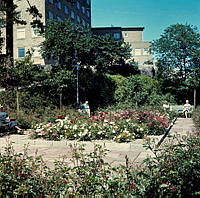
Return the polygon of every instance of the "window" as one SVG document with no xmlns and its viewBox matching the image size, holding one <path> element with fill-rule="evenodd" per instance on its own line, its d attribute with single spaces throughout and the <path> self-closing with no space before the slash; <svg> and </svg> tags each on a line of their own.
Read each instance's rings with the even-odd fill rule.
<svg viewBox="0 0 200 198">
<path fill-rule="evenodd" d="M 67 14 L 69 13 L 68 7 L 66 6 L 64 6 L 64 13 Z"/>
<path fill-rule="evenodd" d="M 19 28 L 21 29 L 17 29 L 17 39 L 24 39 L 25 37 L 25 28 Z"/>
<path fill-rule="evenodd" d="M 80 23 L 81 21 L 79 16 L 77 16 L 77 22 Z"/>
<path fill-rule="evenodd" d="M 128 33 L 124 33 L 124 37 L 128 37 Z"/>
<path fill-rule="evenodd" d="M 74 11 L 71 11 L 71 18 L 74 19 L 75 18 L 75 14 Z"/>
<path fill-rule="evenodd" d="M 62 21 L 62 19 L 58 16 L 57 15 L 57 20 L 60 21 Z"/>
<path fill-rule="evenodd" d="M 4 21 L 0 21 L 0 27 L 1 27 L 5 26 L 5 22 Z"/>
<path fill-rule="evenodd" d="M 32 37 L 36 37 L 40 36 L 40 32 L 39 28 L 35 27 L 36 28 L 32 28 Z"/>
<path fill-rule="evenodd" d="M 53 14 L 50 10 L 48 13 L 48 19 L 52 19 L 51 20 L 53 19 Z"/>
<path fill-rule="evenodd" d="M 90 17 L 90 13 L 87 9 L 87 16 Z"/>
<path fill-rule="evenodd" d="M 149 55 L 149 49 L 148 48 L 144 48 L 143 51 L 143 55 Z"/>
<path fill-rule="evenodd" d="M 82 7 L 82 11 L 84 15 L 85 12 L 85 7 Z"/>
<path fill-rule="evenodd" d="M 17 18 L 22 18 L 22 13 L 21 12 L 17 12 Z"/>
<path fill-rule="evenodd" d="M 53 0 L 48 0 L 49 3 L 53 4 Z"/>
<path fill-rule="evenodd" d="M 25 48 L 18 48 L 18 56 L 19 58 L 24 57 L 25 57 Z"/>
<path fill-rule="evenodd" d="M 61 9 L 61 2 L 60 1 L 56 1 L 55 6 L 56 4 L 56 8 Z"/>
<path fill-rule="evenodd" d="M 84 20 L 83 19 L 82 23 L 85 28 L 85 26 L 86 24 Z"/>
<path fill-rule="evenodd" d="M 77 3 L 77 8 L 80 9 L 80 4 L 78 0 Z"/>
<path fill-rule="evenodd" d="M 120 33 L 114 33 L 114 38 L 116 39 L 120 39 Z"/>
<path fill-rule="evenodd" d="M 40 57 L 40 47 L 36 46 L 34 47 L 33 48 L 34 51 L 33 52 L 33 57 Z"/>
<path fill-rule="evenodd" d="M 141 49 L 135 49 L 135 55 L 137 56 L 141 55 Z"/>
</svg>

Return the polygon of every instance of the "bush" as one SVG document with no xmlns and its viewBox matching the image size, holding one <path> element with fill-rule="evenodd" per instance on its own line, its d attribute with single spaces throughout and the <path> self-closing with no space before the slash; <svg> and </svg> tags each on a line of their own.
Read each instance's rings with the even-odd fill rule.
<svg viewBox="0 0 200 198">
<path fill-rule="evenodd" d="M 104 161 L 107 151 L 104 147 L 98 145 L 94 145 L 94 151 L 89 153 L 85 152 L 84 146 L 71 145 L 71 163 L 64 160 L 55 162 L 55 167 L 50 169 L 45 165 L 41 157 L 28 157 L 26 148 L 24 153 L 15 154 L 11 146 L 6 147 L 4 152 L 0 154 L 0 194 L 4 197 L 82 197 L 144 197 L 142 198 L 166 197 L 170 198 L 177 197 L 184 197 L 182 198 L 192 197 L 197 198 L 200 194 L 200 137 L 198 133 L 190 137 L 182 139 L 174 137 L 176 141 L 173 141 L 159 149 L 149 141 L 146 145 L 156 156 L 152 158 L 148 158 L 144 160 L 142 166 L 136 166 L 130 162 L 126 156 L 125 165 L 120 165 L 114 167 Z M 178 144 L 171 144 L 175 142 Z"/>
<path fill-rule="evenodd" d="M 66 115 L 62 112 L 60 112 L 59 120 L 58 117 L 54 115 L 51 119 L 51 122 L 47 122 L 36 124 L 33 129 L 31 133 L 31 138 L 42 138 L 50 140 L 73 139 L 84 140 L 88 141 L 89 140 L 106 139 L 113 140 L 119 142 L 127 142 L 132 140 L 136 138 L 143 138 L 147 135 L 160 135 L 164 133 L 164 131 L 169 125 L 170 120 L 165 114 L 154 110 L 156 109 L 151 109 L 151 111 L 132 110 L 128 110 L 124 111 L 97 112 L 99 113 L 90 117 L 83 115 L 76 114 L 72 115 Z"/>
<path fill-rule="evenodd" d="M 136 76 L 131 76 L 120 83 L 117 88 L 115 94 L 115 96 L 117 103 L 129 104 L 130 106 L 145 105 L 150 105 L 148 104 L 154 105 L 154 106 L 162 103 L 162 98 L 160 95 L 160 87 L 159 82 L 152 78 L 147 76 L 143 76 L 135 75 Z"/>
<path fill-rule="evenodd" d="M 200 129 L 200 106 L 197 106 L 197 107 L 193 113 L 192 116 L 194 122 L 196 127 L 197 127 L 199 131 Z"/>
</svg>

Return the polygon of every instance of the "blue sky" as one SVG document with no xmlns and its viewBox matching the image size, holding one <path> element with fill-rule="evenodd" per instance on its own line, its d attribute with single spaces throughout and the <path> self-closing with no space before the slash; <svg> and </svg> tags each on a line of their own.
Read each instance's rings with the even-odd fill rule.
<svg viewBox="0 0 200 198">
<path fill-rule="evenodd" d="M 92 4 L 92 27 L 99 27 L 104 26 L 109 27 L 113 26 L 130 27 L 145 27 L 144 32 L 144 39 L 149 41 L 153 40 L 158 39 L 165 29 L 170 25 L 179 23 L 182 24 L 190 24 L 197 27 L 200 32 L 200 0 L 91 0 Z"/>
</svg>

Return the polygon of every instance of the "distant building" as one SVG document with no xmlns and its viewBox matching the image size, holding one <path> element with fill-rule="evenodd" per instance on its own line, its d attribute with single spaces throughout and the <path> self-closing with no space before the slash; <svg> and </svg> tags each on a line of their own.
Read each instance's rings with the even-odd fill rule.
<svg viewBox="0 0 200 198">
<path fill-rule="evenodd" d="M 154 65 L 153 61 L 152 60 L 152 56 L 149 51 L 150 45 L 151 47 L 151 42 L 147 41 L 143 41 L 143 37 L 144 27 L 94 27 L 93 29 L 92 27 L 92 32 L 97 35 L 109 35 L 115 38 L 116 39 L 122 39 L 131 46 L 132 50 L 131 54 L 134 61 L 138 63 L 141 73 L 149 75 L 153 75 Z"/>
<path fill-rule="evenodd" d="M 29 1 L 31 4 L 36 6 L 42 15 L 42 20 L 44 24 L 49 20 L 62 20 L 71 19 L 75 23 L 80 24 L 86 27 L 91 27 L 91 0 L 75 0 L 77 1 L 69 0 L 40 0 L 36 1 Z M 39 44 L 45 39 L 39 35 L 38 29 L 36 27 L 35 29 L 31 27 L 30 22 L 32 21 L 32 17 L 26 10 L 29 6 L 27 1 L 14 0 L 14 3 L 18 5 L 17 10 L 20 11 L 20 18 L 27 21 L 27 25 L 14 25 L 14 59 L 23 58 L 26 54 L 27 50 L 33 48 L 34 50 L 33 59 L 35 64 L 45 64 L 44 60 L 41 56 L 39 52 Z M 3 47 L 2 52 L 5 53 L 5 48 L 6 44 L 5 42 Z M 5 31 L 2 35 L 5 36 Z"/>
</svg>

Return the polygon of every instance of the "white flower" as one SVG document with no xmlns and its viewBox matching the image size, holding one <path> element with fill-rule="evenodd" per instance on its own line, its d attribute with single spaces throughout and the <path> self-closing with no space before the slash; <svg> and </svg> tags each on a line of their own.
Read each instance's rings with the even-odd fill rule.
<svg viewBox="0 0 200 198">
<path fill-rule="evenodd" d="M 139 132 L 140 130 L 138 127 L 136 131 Z"/>
<path fill-rule="evenodd" d="M 117 132 L 113 129 L 112 132 L 115 133 Z"/>
<path fill-rule="evenodd" d="M 75 130 L 79 129 L 78 128 L 77 124 L 76 126 L 75 124 L 72 129 Z"/>
<path fill-rule="evenodd" d="M 86 133 L 90 130 L 86 129 L 85 128 L 84 133 Z"/>
<path fill-rule="evenodd" d="M 144 131 L 144 129 L 142 128 L 138 129 L 141 131 Z"/>
</svg>

